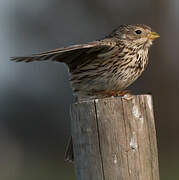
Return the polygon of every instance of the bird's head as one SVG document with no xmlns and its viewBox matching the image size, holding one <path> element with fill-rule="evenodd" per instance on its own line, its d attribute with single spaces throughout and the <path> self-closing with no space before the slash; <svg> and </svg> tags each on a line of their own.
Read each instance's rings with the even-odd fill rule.
<svg viewBox="0 0 179 180">
<path fill-rule="evenodd" d="M 148 26 L 141 24 L 138 24 L 134 25 L 123 25 L 118 28 L 115 32 L 113 32 L 117 38 L 118 39 L 126 46 L 136 48 L 136 49 L 141 48 L 149 48 L 152 44 L 153 40 L 160 37 L 158 33 L 152 31 L 152 29 Z"/>
</svg>

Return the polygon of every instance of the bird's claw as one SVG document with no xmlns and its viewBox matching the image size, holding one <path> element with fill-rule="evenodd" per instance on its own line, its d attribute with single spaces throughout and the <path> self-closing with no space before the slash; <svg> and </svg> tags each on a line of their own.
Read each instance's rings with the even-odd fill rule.
<svg viewBox="0 0 179 180">
<path fill-rule="evenodd" d="M 121 97 L 126 100 L 128 100 L 128 101 L 133 99 L 133 96 L 129 93 L 126 94 Z"/>
</svg>

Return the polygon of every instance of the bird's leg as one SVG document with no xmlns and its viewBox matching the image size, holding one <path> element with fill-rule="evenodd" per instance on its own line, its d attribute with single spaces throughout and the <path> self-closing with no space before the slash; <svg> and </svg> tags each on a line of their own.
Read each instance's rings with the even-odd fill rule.
<svg viewBox="0 0 179 180">
<path fill-rule="evenodd" d="M 131 94 L 129 90 L 124 90 L 126 91 L 118 91 L 116 92 L 116 96 L 121 96 L 119 97 L 129 94 L 127 95 L 131 95 Z"/>
<path fill-rule="evenodd" d="M 129 100 L 133 99 L 133 97 L 130 92 L 129 90 L 124 90 L 126 91 L 120 91 L 118 92 L 118 96 L 119 96 L 125 99 L 125 100 Z"/>
<path fill-rule="evenodd" d="M 93 91 L 93 95 L 97 95 L 96 96 L 101 98 L 115 96 L 116 95 L 114 91 L 102 90 L 100 91 Z"/>
<path fill-rule="evenodd" d="M 93 93 L 96 95 L 102 97 L 100 96 L 105 97 L 111 97 L 112 96 L 117 97 L 121 97 L 127 94 L 130 95 L 130 91 L 127 90 L 123 91 L 119 91 L 109 90 L 106 90 L 102 91 L 94 91 Z"/>
</svg>

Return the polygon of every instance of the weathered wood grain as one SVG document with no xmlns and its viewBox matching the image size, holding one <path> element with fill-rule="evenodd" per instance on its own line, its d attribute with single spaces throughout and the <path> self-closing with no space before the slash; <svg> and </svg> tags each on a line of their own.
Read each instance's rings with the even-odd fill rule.
<svg viewBox="0 0 179 180">
<path fill-rule="evenodd" d="M 153 111 L 152 98 L 150 95 L 136 95 L 129 99 L 119 97 L 113 98 L 108 98 L 76 103 L 72 105 L 71 112 L 71 117 L 73 145 L 74 151 L 76 180 L 159 180 L 158 159 L 155 127 Z"/>
</svg>

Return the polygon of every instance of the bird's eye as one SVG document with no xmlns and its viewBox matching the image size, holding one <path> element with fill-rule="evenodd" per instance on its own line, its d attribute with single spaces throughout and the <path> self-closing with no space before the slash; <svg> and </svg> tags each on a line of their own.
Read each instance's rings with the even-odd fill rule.
<svg viewBox="0 0 179 180">
<path fill-rule="evenodd" d="M 136 32 L 135 30 L 136 34 L 141 34 L 143 32 L 140 30 L 136 30 Z"/>
</svg>

